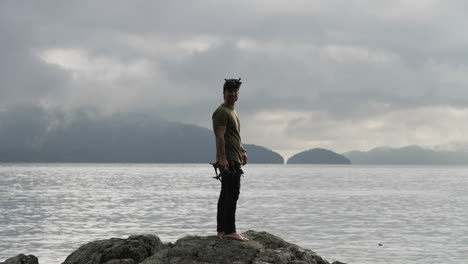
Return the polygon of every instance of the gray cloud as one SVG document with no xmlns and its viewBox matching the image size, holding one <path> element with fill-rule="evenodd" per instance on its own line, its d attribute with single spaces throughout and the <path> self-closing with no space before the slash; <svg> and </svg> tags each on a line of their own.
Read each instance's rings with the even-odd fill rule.
<svg viewBox="0 0 468 264">
<path fill-rule="evenodd" d="M 468 7 L 464 1 L 411 1 L 405 2 L 383 1 L 297 1 L 290 3 L 275 1 L 195 1 L 140 1 L 91 1 L 69 2 L 46 1 L 24 4 L 17 1 L 1 1 L 0 6 L 0 32 L 2 39 L 0 50 L 0 102 L 3 106 L 19 104 L 37 104 L 71 109 L 93 107 L 107 112 L 118 111 L 150 112 L 171 120 L 200 124 L 209 128 L 211 112 L 221 101 L 221 84 L 225 77 L 242 77 L 244 82 L 238 107 L 247 127 L 245 139 L 258 140 L 268 147 L 288 152 L 305 149 L 324 142 L 330 147 L 348 150 L 343 141 L 358 143 L 346 145 L 350 148 L 365 148 L 374 145 L 400 145 L 415 137 L 406 135 L 403 128 L 397 131 L 401 140 L 389 140 L 386 130 L 370 131 L 361 125 L 367 122 L 394 122 L 397 115 L 402 123 L 412 119 L 407 115 L 419 113 L 427 126 L 437 127 L 441 133 L 451 125 L 438 126 L 428 113 L 428 109 L 438 109 L 437 117 L 458 121 L 456 111 L 466 111 L 468 103 L 467 35 L 460 32 L 468 20 L 465 15 Z M 282 131 L 280 124 L 267 119 L 265 113 L 290 113 L 282 115 L 289 128 Z M 449 136 L 433 135 L 417 142 L 460 140 L 458 135 L 448 132 Z M 264 127 L 254 126 L 259 122 L 279 132 L 269 140 L 255 135 L 265 135 Z M 332 129 L 357 133 L 344 136 L 328 132 Z M 367 133 L 376 133 L 372 142 L 363 143 Z M 299 131 L 313 130 L 310 134 Z"/>
<path fill-rule="evenodd" d="M 9 21 L 4 16 L 0 25 L 0 34 L 2 37 L 2 43 L 0 47 L 0 79 L 2 80 L 0 86 L 0 103 L 3 105 L 28 104 L 34 104 L 39 102 L 47 94 L 53 93 L 66 83 L 68 77 L 65 72 L 61 70 L 46 64 L 34 55 L 34 46 L 29 46 L 33 41 L 31 34 L 31 29 L 25 24 L 15 21 Z"/>
</svg>

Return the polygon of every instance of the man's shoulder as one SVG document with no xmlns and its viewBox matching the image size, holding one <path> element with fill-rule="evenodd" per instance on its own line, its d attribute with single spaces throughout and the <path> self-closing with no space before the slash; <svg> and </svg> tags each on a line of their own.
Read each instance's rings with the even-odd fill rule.
<svg viewBox="0 0 468 264">
<path fill-rule="evenodd" d="M 226 106 L 223 104 L 222 104 L 218 106 L 214 112 L 215 113 L 225 112 L 226 113 L 230 113 L 230 109 Z"/>
<path fill-rule="evenodd" d="M 212 115 L 212 118 L 213 120 L 218 119 L 222 116 L 225 116 L 227 112 L 224 108 L 222 104 L 216 108 Z"/>
<path fill-rule="evenodd" d="M 219 111 L 223 109 L 225 109 L 224 104 L 220 104 L 216 109 L 215 111 Z"/>
</svg>

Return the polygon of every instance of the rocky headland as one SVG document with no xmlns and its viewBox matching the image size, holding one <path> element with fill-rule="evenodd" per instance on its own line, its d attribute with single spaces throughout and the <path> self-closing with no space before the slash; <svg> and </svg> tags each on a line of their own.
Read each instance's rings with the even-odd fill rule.
<svg viewBox="0 0 468 264">
<path fill-rule="evenodd" d="M 330 264 L 312 251 L 287 242 L 281 238 L 265 232 L 247 231 L 241 235 L 251 240 L 248 243 L 216 236 L 188 236 L 180 239 L 173 243 L 163 243 L 156 235 L 143 235 L 131 236 L 126 239 L 113 238 L 104 240 L 93 241 L 82 246 L 68 256 L 62 264 L 177 264 L 209 264 L 213 263 L 220 264 Z M 38 259 L 32 255 L 28 256 L 21 254 L 15 257 L 6 260 L 0 264 L 39 264 Z M 331 264 L 343 264 L 338 261 Z"/>
</svg>

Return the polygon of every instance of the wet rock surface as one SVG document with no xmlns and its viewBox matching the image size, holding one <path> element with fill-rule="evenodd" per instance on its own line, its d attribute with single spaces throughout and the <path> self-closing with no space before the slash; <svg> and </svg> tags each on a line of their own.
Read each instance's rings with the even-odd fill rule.
<svg viewBox="0 0 468 264">
<path fill-rule="evenodd" d="M 132 236 L 126 239 L 115 238 L 90 242 L 82 246 L 72 253 L 62 264 L 177 264 L 209 264 L 213 263 L 220 264 L 330 264 L 312 251 L 287 242 L 281 238 L 265 232 L 249 231 L 241 234 L 250 240 L 249 243 L 217 236 L 188 236 L 180 239 L 173 243 L 164 243 L 155 235 L 144 235 Z M 11 258 L 0 264 L 38 264 L 37 258 L 33 256 L 18 255 L 17 257 Z M 340 262 L 335 262 L 331 264 L 344 264 Z"/>
<path fill-rule="evenodd" d="M 10 258 L 9 258 L 3 262 L 0 262 L 0 264 L 38 264 L 38 258 L 32 255 L 29 255 L 27 256 L 23 254 L 20 254 L 14 257 Z"/>
<path fill-rule="evenodd" d="M 151 256 L 156 252 L 164 248 L 164 245 L 159 238 L 153 235 L 140 235 L 138 236 L 132 236 L 127 239 L 121 239 L 115 238 L 104 240 L 93 241 L 82 246 L 67 257 L 63 264 L 133 264 L 140 263 L 145 259 Z"/>
</svg>

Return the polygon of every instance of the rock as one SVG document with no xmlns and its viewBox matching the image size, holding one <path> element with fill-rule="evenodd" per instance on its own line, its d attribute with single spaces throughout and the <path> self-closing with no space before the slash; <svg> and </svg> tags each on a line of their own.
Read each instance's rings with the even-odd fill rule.
<svg viewBox="0 0 468 264">
<path fill-rule="evenodd" d="M 248 263 L 259 264 L 330 264 L 310 250 L 300 248 L 299 246 L 289 243 L 280 238 L 265 232 L 260 232 L 248 231 L 242 235 L 250 239 L 250 241 L 246 243 L 230 239 L 214 236 L 203 237 L 195 236 L 186 237 L 178 240 L 174 244 L 163 250 L 158 252 L 153 256 L 142 262 L 142 264 L 171 264 L 175 263 L 182 264 L 207 264 L 211 263 L 238 264 Z"/>
<path fill-rule="evenodd" d="M 171 263 L 178 263 L 182 264 L 187 263 L 247 263 L 256 256 L 259 250 L 244 243 L 215 236 L 202 237 L 196 236 L 189 236 L 178 240 L 169 248 L 161 251 L 157 253 L 152 257 L 144 261 L 142 264 Z"/>
<path fill-rule="evenodd" d="M 180 239 L 173 243 L 163 244 L 159 238 L 153 235 L 147 235 L 131 236 L 126 239 L 115 238 L 90 242 L 82 246 L 72 253 L 62 264 L 191 264 L 318 264 L 329 264 L 329 262 L 323 259 L 311 250 L 305 249 L 266 232 L 247 231 L 241 235 L 251 240 L 247 243 L 217 236 L 188 236 Z M 31 255 L 27 256 L 21 254 L 0 264 L 38 264 L 37 258 Z M 345 264 L 337 261 L 332 264 Z"/>
<path fill-rule="evenodd" d="M 281 238 L 265 232 L 248 231 L 242 235 L 248 238 L 253 242 L 260 244 L 262 248 L 259 255 L 256 258 L 254 263 L 258 263 L 299 264 L 313 263 L 320 264 L 330 264 L 325 260 L 324 260 L 314 252 L 310 250 L 302 248 L 294 244 L 287 242 Z"/>
<path fill-rule="evenodd" d="M 127 239 L 121 239 L 115 238 L 104 240 L 95 241 L 85 244 L 68 256 L 63 264 L 136 264 L 151 256 L 156 252 L 162 250 L 165 246 L 158 237 L 151 235 L 140 235 L 138 236 L 131 236 Z"/>
<path fill-rule="evenodd" d="M 14 257 L 8 259 L 3 262 L 0 263 L 1 264 L 38 264 L 38 258 L 33 255 L 29 255 L 27 256 L 23 254 L 21 254 Z"/>
</svg>

